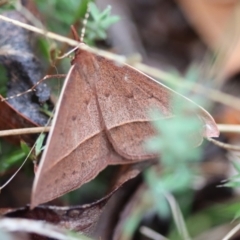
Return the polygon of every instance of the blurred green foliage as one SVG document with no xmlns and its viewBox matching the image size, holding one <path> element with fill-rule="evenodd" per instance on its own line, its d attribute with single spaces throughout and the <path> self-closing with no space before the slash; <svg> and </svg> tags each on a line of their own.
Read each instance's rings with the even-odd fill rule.
<svg viewBox="0 0 240 240">
<path fill-rule="evenodd" d="M 45 1 L 39 0 L 35 0 L 37 7 L 45 21 L 45 27 L 49 30 L 65 36 L 69 33 L 71 25 L 79 21 L 84 19 L 85 13 L 87 9 L 87 6 L 88 0 L 82 0 L 78 1 L 72 0 L 67 1 L 63 0 L 51 0 L 46 3 Z"/>
<path fill-rule="evenodd" d="M 231 178 L 227 179 L 224 181 L 222 186 L 227 187 L 235 188 L 239 188 L 240 186 L 240 163 L 236 161 L 233 161 L 231 162 L 234 168 L 237 173 L 233 176 Z"/>
<path fill-rule="evenodd" d="M 90 3 L 89 6 L 89 11 L 90 17 L 87 23 L 86 28 L 86 40 L 88 44 L 93 45 L 94 41 L 97 40 L 105 40 L 107 37 L 106 30 L 113 24 L 119 21 L 121 19 L 117 16 L 111 16 L 111 7 L 109 6 L 103 11 L 101 13 L 94 3 Z"/>
</svg>

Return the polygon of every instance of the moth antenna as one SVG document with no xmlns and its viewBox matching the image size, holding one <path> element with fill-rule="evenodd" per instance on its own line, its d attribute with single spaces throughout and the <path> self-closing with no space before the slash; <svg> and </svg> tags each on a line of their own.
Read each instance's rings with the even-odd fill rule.
<svg viewBox="0 0 240 240">
<path fill-rule="evenodd" d="M 87 5 L 87 10 L 84 17 L 83 22 L 83 26 L 81 32 L 80 38 L 80 42 L 83 42 L 84 41 L 84 37 L 85 35 L 87 22 L 89 17 L 89 12 L 90 8 L 89 5 L 89 1 Z"/>
<path fill-rule="evenodd" d="M 79 43 L 83 43 L 86 30 L 86 27 L 89 16 L 89 11 L 90 7 L 89 6 L 89 2 L 87 5 L 87 9 L 83 20 L 83 24 L 80 37 L 79 36 L 77 32 L 75 27 L 72 25 L 71 24 L 71 29 L 73 36 L 75 40 L 81 42 Z M 75 47 L 78 48 L 78 47 L 79 46 Z"/>
</svg>

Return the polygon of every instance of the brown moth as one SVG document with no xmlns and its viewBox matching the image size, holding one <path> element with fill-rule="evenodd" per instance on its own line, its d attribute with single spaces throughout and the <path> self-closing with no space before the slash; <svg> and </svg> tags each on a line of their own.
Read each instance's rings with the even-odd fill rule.
<svg viewBox="0 0 240 240">
<path fill-rule="evenodd" d="M 153 107 L 158 108 L 164 116 L 164 119 L 175 117 L 175 110 L 171 102 L 172 97 L 177 98 L 180 104 L 194 104 L 194 103 L 141 72 L 126 64 L 122 65 L 113 61 L 79 48 L 76 52 L 59 98 L 51 129 L 47 142 L 35 179 L 32 192 L 31 207 L 49 201 L 77 188 L 96 177 L 107 165 L 132 163 L 144 160 L 156 158 L 156 154 L 151 154 L 144 149 L 143 142 L 155 134 L 147 110 Z M 205 127 L 203 135 L 210 137 L 217 137 L 219 133 L 213 118 L 202 108 L 196 105 L 196 116 L 201 118 Z"/>
</svg>

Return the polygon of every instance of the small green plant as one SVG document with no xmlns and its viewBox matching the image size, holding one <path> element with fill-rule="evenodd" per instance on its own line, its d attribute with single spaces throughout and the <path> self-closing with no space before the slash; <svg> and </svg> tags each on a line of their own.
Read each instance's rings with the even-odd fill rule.
<svg viewBox="0 0 240 240">
<path fill-rule="evenodd" d="M 159 162 L 161 171 L 157 171 L 154 167 L 145 172 L 145 178 L 153 197 L 156 208 L 161 216 L 169 217 L 171 211 L 180 236 L 183 240 L 189 237 L 186 229 L 185 224 L 180 212 L 174 213 L 172 206 L 170 211 L 171 204 L 167 196 L 171 193 L 181 196 L 181 193 L 186 194 L 187 192 L 191 192 L 191 187 L 196 174 L 196 168 L 193 168 L 193 163 L 197 163 L 201 157 L 202 149 L 198 146 L 201 142 L 202 137 L 199 129 L 201 129 L 201 121 L 195 113 L 194 115 L 194 105 L 180 105 L 177 99 L 172 99 L 173 108 L 174 108 L 177 115 L 165 120 L 158 111 L 153 111 L 150 113 L 153 119 L 163 119 L 158 121 L 154 121 L 153 125 L 158 135 L 148 141 L 146 145 L 148 150 L 159 154 Z M 192 81 L 196 79 L 197 72 L 194 73 L 192 69 L 186 74 L 186 79 Z M 181 204 L 183 208 L 187 209 L 191 200 L 191 193 L 187 202 L 182 202 Z M 185 96 L 189 93 L 182 91 Z M 179 89 L 176 91 L 180 92 Z"/>
<path fill-rule="evenodd" d="M 48 1 L 48 4 L 40 0 L 35 0 L 40 10 L 44 15 L 47 24 L 46 28 L 57 33 L 61 34 L 65 36 L 69 34 L 71 25 L 75 26 L 80 36 L 83 26 L 83 22 L 87 9 L 89 9 L 89 19 L 87 20 L 86 31 L 84 38 L 85 42 L 93 47 L 95 40 L 105 40 L 107 36 L 106 32 L 109 27 L 121 19 L 117 16 L 111 15 L 111 8 L 109 5 L 105 10 L 101 11 L 97 8 L 94 2 L 89 0 L 75 1 L 54 0 Z M 54 45 L 49 46 L 48 40 L 41 38 L 39 41 L 39 46 L 44 54 L 46 58 L 50 59 L 50 53 L 49 49 Z"/>
<path fill-rule="evenodd" d="M 230 178 L 223 181 L 223 185 L 221 186 L 226 187 L 236 188 L 240 187 L 240 163 L 237 162 L 237 161 L 233 161 L 231 162 L 233 166 L 237 173 L 233 176 Z"/>
<path fill-rule="evenodd" d="M 107 37 L 106 30 L 113 24 L 120 20 L 121 19 L 117 16 L 111 16 L 111 7 L 109 6 L 103 11 L 101 13 L 94 3 L 90 2 L 89 5 L 89 11 L 90 17 L 87 23 L 86 30 L 86 37 L 88 44 L 94 45 L 93 44 L 96 39 L 97 40 L 105 40 Z"/>
<path fill-rule="evenodd" d="M 39 156 L 44 149 L 43 143 L 45 138 L 45 134 L 41 133 L 37 139 L 35 145 L 34 144 L 34 149 L 31 153 L 29 157 L 31 160 L 35 161 Z M 21 141 L 21 148 L 23 152 L 24 152 L 26 156 L 28 156 L 31 150 L 31 149 L 25 142 Z"/>
</svg>

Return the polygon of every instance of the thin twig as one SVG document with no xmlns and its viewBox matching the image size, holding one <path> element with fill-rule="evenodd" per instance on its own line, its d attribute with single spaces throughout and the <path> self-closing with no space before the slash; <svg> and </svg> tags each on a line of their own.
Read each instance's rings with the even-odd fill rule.
<svg viewBox="0 0 240 240">
<path fill-rule="evenodd" d="M 141 234 L 145 235 L 146 237 L 151 239 L 154 240 L 169 240 L 157 232 L 145 226 L 142 226 L 140 229 Z"/>
<path fill-rule="evenodd" d="M 240 146 L 238 146 L 234 145 L 221 142 L 212 138 L 207 138 L 207 140 L 213 143 L 218 146 L 227 150 L 234 151 L 240 151 Z"/>
<path fill-rule="evenodd" d="M 176 225 L 178 231 L 183 240 L 191 240 L 191 238 L 188 232 L 186 224 L 180 208 L 177 202 L 174 197 L 171 193 L 165 192 L 164 195 L 168 202 L 170 206 L 174 221 Z"/>
<path fill-rule="evenodd" d="M 34 85 L 29 89 L 23 92 L 13 95 L 9 97 L 3 98 L 1 96 L 0 101 L 6 101 L 10 99 L 12 99 L 16 97 L 19 97 L 27 93 L 29 93 L 33 91 L 36 91 L 36 87 L 41 83 L 46 80 L 50 78 L 62 78 L 66 77 L 66 74 L 56 74 L 52 75 L 47 75 L 43 78 L 41 79 Z"/>
<path fill-rule="evenodd" d="M 4 130 L 0 131 L 0 137 L 9 136 L 17 135 L 28 134 L 35 134 L 45 132 L 49 132 L 50 128 L 51 127 L 40 127 L 26 128 L 18 129 Z"/>
<path fill-rule="evenodd" d="M 134 67 L 154 77 L 159 78 L 164 81 L 171 82 L 184 88 L 189 89 L 195 92 L 202 94 L 208 98 L 220 103 L 224 104 L 230 107 L 240 110 L 240 99 L 231 95 L 221 92 L 217 90 L 207 88 L 199 84 L 194 83 L 192 84 L 186 83 L 185 79 L 180 77 L 174 76 L 173 78 L 172 74 L 163 71 L 155 68 L 150 67 L 140 63 L 135 63 Z M 121 63 L 127 62 L 127 57 L 121 56 L 102 50 L 97 49 L 92 47 L 91 48 L 84 44 L 80 43 L 76 41 L 48 31 L 43 30 L 38 28 L 9 18 L 4 16 L 0 15 L 0 19 L 11 23 L 18 26 L 37 33 L 49 38 L 62 42 L 69 44 L 71 46 L 77 46 L 80 48 L 88 51 L 105 57 Z"/>
<path fill-rule="evenodd" d="M 8 180 L 1 186 L 0 187 L 0 191 L 1 193 L 2 189 L 6 187 L 13 179 L 15 177 L 25 164 L 28 159 L 31 155 L 33 151 L 35 146 L 36 146 L 36 141 L 33 146 L 30 150 L 28 154 L 25 158 L 23 162 L 20 166 Z"/>
<path fill-rule="evenodd" d="M 71 46 L 77 46 L 82 49 L 105 57 L 117 61 L 122 62 L 122 63 L 126 61 L 126 57 L 117 55 L 106 51 L 97 49 L 92 47 L 88 47 L 86 44 L 78 43 L 80 42 L 74 40 L 60 35 L 52 32 L 43 30 L 28 24 L 20 22 L 21 21 L 14 20 L 5 16 L 1 15 L 0 14 L 0 19 L 5 20 L 3 21 L 9 22 L 17 26 L 24 28 L 28 30 L 39 34 L 44 36 L 58 41 L 61 42 L 69 44 Z"/>
<path fill-rule="evenodd" d="M 240 229 L 240 224 L 236 225 L 222 240 L 228 240 L 232 238 Z"/>
<path fill-rule="evenodd" d="M 1 130 L 0 133 L 0 137 L 11 136 L 16 135 L 31 134 L 35 134 L 43 132 L 49 132 L 51 127 L 34 127 L 32 128 L 12 129 L 8 130 Z M 217 124 L 217 126 L 220 132 L 240 133 L 240 125 L 233 125 L 221 124 Z"/>
<path fill-rule="evenodd" d="M 43 221 L 17 218 L 2 218 L 4 219 L 0 219 L 0 229 L 1 231 L 14 232 L 23 232 L 39 234 L 39 235 L 51 238 L 62 240 L 90 240 L 90 239 L 82 235 L 75 233 L 75 235 L 71 232 L 67 230 L 57 227 L 52 224 L 47 223 Z"/>
<path fill-rule="evenodd" d="M 219 131 L 223 133 L 225 132 L 230 133 L 240 133 L 240 125 L 234 124 L 217 124 Z"/>
</svg>

